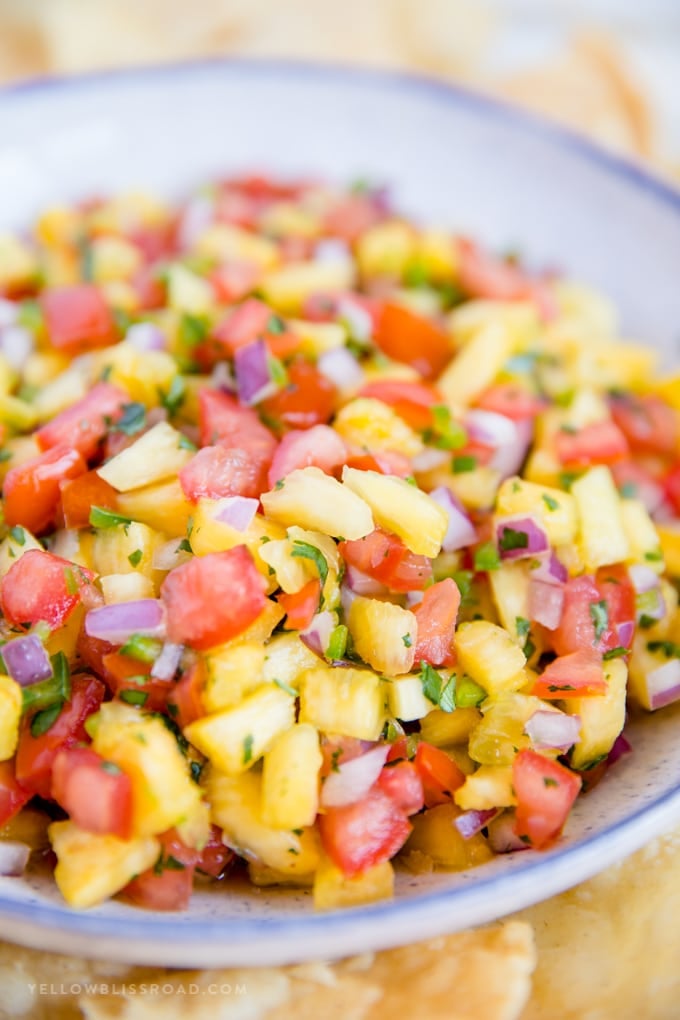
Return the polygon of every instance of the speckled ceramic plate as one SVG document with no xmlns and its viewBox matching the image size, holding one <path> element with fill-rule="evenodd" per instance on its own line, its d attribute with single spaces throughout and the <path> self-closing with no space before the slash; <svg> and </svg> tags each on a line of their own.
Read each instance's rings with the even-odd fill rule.
<svg viewBox="0 0 680 1020">
<path fill-rule="evenodd" d="M 390 183 L 400 206 L 418 217 L 477 234 L 491 243 L 521 248 L 524 256 L 567 268 L 612 296 L 620 307 L 626 331 L 675 357 L 680 319 L 680 195 L 637 168 L 601 152 L 573 136 L 489 100 L 431 81 L 390 74 L 239 61 L 131 72 L 33 84 L 0 93 L 0 228 L 26 224 L 42 207 L 56 200 L 138 186 L 172 194 L 228 170 L 261 169 L 347 180 L 361 176 Z M 80 914 L 66 909 L 49 879 L 0 879 L 0 920 L 3 936 L 31 946 L 130 962 L 177 966 L 280 963 L 383 948 L 488 921 L 572 886 L 629 853 L 680 819 L 680 710 L 671 708 L 629 727 L 634 751 L 576 806 L 563 839 L 550 852 L 509 855 L 465 874 L 399 875 L 394 901 L 331 914 L 315 914 L 305 893 L 225 887 L 196 895 L 187 914 L 150 914 L 116 902 Z"/>
</svg>

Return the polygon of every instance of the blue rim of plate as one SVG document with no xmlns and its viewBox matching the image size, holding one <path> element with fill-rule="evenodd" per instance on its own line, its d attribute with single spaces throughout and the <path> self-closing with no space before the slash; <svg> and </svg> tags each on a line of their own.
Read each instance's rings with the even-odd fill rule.
<svg viewBox="0 0 680 1020">
<path fill-rule="evenodd" d="M 432 891 L 404 899 L 326 913 L 306 913 L 300 917 L 237 918 L 229 917 L 171 923 L 173 915 L 131 912 L 129 917 L 74 912 L 67 907 L 10 899 L 0 895 L 0 916 L 7 920 L 25 921 L 67 934 L 146 940 L 150 938 L 162 944 L 190 944 L 223 934 L 231 942 L 252 944 L 263 938 L 349 934 L 358 923 L 397 919 L 408 924 L 425 917 L 440 920 L 433 935 L 448 930 L 440 918 L 464 904 L 492 904 L 495 890 L 522 885 L 524 906 L 560 892 L 597 873 L 602 867 L 599 850 L 607 848 L 606 863 L 614 863 L 639 847 L 680 817 L 680 784 L 599 833 L 533 857 L 528 866 L 484 878 L 476 871 L 474 885 Z M 206 74 L 303 78 L 353 86 L 368 84 L 429 96 L 438 102 L 465 107 L 488 119 L 504 122 L 525 133 L 549 140 L 644 192 L 680 216 L 680 191 L 642 166 L 606 150 L 569 129 L 492 97 L 420 74 L 343 65 L 276 59 L 254 59 L 229 57 L 88 73 L 70 77 L 41 77 L 0 88 L 0 114 L 4 105 L 39 93 L 70 92 L 111 84 L 133 87 L 139 81 Z M 478 910 L 481 923 L 499 916 L 492 906 Z M 390 942 L 410 941 L 407 930 L 405 938 L 393 935 Z M 569 876 L 565 876 L 564 861 L 570 861 Z"/>
</svg>

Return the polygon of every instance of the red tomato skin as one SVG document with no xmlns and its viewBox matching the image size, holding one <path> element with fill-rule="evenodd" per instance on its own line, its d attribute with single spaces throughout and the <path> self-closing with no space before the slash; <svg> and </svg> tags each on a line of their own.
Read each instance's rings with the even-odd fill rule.
<svg viewBox="0 0 680 1020">
<path fill-rule="evenodd" d="M 186 669 L 179 680 L 173 683 L 172 690 L 167 700 L 167 707 L 171 716 L 181 729 L 205 715 L 206 711 L 203 702 L 202 695 L 205 685 L 205 669 L 203 661 L 199 660 Z"/>
<path fill-rule="evenodd" d="M 232 355 L 240 348 L 247 345 L 267 333 L 267 326 L 273 315 L 271 308 L 259 299 L 253 298 L 247 300 L 230 312 L 225 320 L 218 325 L 213 334 L 215 339 Z"/>
<path fill-rule="evenodd" d="M 625 436 L 615 423 L 610 421 L 604 421 L 585 426 L 574 433 L 559 431 L 555 436 L 556 451 L 558 458 L 563 464 L 573 466 L 587 466 L 597 464 L 612 464 L 625 459 L 629 456 L 629 447 Z"/>
<path fill-rule="evenodd" d="M 559 627 L 552 633 L 553 649 L 561 656 L 583 649 L 589 650 L 594 648 L 600 652 L 610 650 L 621 645 L 616 625 L 635 619 L 635 594 L 627 569 L 621 565 L 601 568 L 595 578 L 591 574 L 568 579 L 565 585 L 565 598 L 562 616 Z M 604 600 L 607 604 L 608 625 L 596 640 L 594 623 L 591 613 L 591 605 Z"/>
<path fill-rule="evenodd" d="M 414 611 L 418 624 L 418 635 L 415 654 L 415 663 L 424 660 L 434 666 L 453 666 L 456 660 L 453 644 L 455 627 L 461 599 L 459 588 L 451 578 L 447 578 L 426 589 L 422 602 L 415 606 Z"/>
<path fill-rule="evenodd" d="M 680 515 L 680 462 L 672 467 L 666 476 L 663 483 L 665 493 L 677 515 Z"/>
<path fill-rule="evenodd" d="M 194 872 L 200 857 L 199 852 L 187 846 L 180 838 L 176 831 L 173 829 L 157 837 L 161 843 L 161 856 L 159 864 L 143 872 L 129 883 L 122 892 L 124 898 L 135 905 L 146 909 L 165 911 L 182 911 L 187 909 L 193 889 Z M 174 867 L 162 867 L 162 861 L 166 861 L 172 857 L 176 863 Z"/>
<path fill-rule="evenodd" d="M 628 396 L 612 399 L 611 404 L 612 416 L 617 425 L 625 435 L 631 447 L 636 453 L 647 454 L 659 454 L 663 456 L 673 456 L 678 450 L 678 416 L 675 410 L 658 397 L 650 394 L 642 396 Z"/>
<path fill-rule="evenodd" d="M 146 710 L 155 711 L 163 711 L 166 706 L 169 694 L 174 690 L 174 682 L 159 680 L 150 676 L 150 666 L 116 651 L 103 654 L 101 676 L 110 688 L 113 694 L 119 696 L 122 691 L 131 690 L 143 693 L 147 696 L 143 706 Z M 146 681 L 142 684 L 134 682 L 133 678 L 137 678 L 146 677 Z"/>
<path fill-rule="evenodd" d="M 514 421 L 520 421 L 534 418 L 545 408 L 545 402 L 531 393 L 524 387 L 517 383 L 508 382 L 492 385 L 479 396 L 476 402 L 477 407 L 500 414 Z"/>
<path fill-rule="evenodd" d="M 351 455 L 346 462 L 348 466 L 360 470 L 371 470 L 386 475 L 394 475 L 404 478 L 411 477 L 413 472 L 411 461 L 405 456 L 395 451 L 380 451 L 373 454 Z"/>
<path fill-rule="evenodd" d="M 161 595 L 167 611 L 167 627 L 170 640 L 182 644 L 188 644 L 199 650 L 204 650 L 233 638 L 247 628 L 264 609 L 266 602 L 262 578 L 255 567 L 251 554 L 243 545 L 224 552 L 210 553 L 202 557 L 197 557 L 177 567 L 167 575 L 161 587 Z"/>
<path fill-rule="evenodd" d="M 75 478 L 85 473 L 88 468 L 80 453 L 74 449 L 61 445 L 49 450 L 26 462 L 10 469 L 5 477 L 3 488 L 5 521 L 9 526 L 22 525 L 35 534 L 41 534 L 53 525 L 60 500 L 60 482 Z"/>
<path fill-rule="evenodd" d="M 256 459 L 266 461 L 268 467 L 276 447 L 276 439 L 262 423 L 253 409 L 240 405 L 234 397 L 205 387 L 199 391 L 199 415 L 200 445 L 203 447 L 217 444 L 246 450 Z"/>
<path fill-rule="evenodd" d="M 607 687 L 603 672 L 601 655 L 594 649 L 583 648 L 563 656 L 559 656 L 548 665 L 544 671 L 537 679 L 532 689 L 532 694 L 547 700 L 561 700 L 592 695 L 605 694 Z"/>
<path fill-rule="evenodd" d="M 216 826 L 212 824 L 209 839 L 200 852 L 200 856 L 195 869 L 202 874 L 214 879 L 221 878 L 235 859 L 235 853 L 223 843 L 221 830 Z"/>
<path fill-rule="evenodd" d="M 368 868 L 391 859 L 402 847 L 410 834 L 411 826 L 403 811 L 399 809 L 391 798 L 381 790 L 374 788 L 365 798 L 353 804 L 342 807 L 328 809 L 325 814 L 320 815 L 318 821 L 322 845 L 331 860 L 349 877 L 360 873 Z"/>
<path fill-rule="evenodd" d="M 377 782 L 378 788 L 392 799 L 396 806 L 408 816 L 416 813 L 424 807 L 424 796 L 423 783 L 416 766 L 412 761 L 400 760 L 395 764 L 383 769 Z"/>
<path fill-rule="evenodd" d="M 114 318 L 99 289 L 95 285 L 82 283 L 45 290 L 40 299 L 48 337 L 52 347 L 72 355 L 110 345 L 117 340 L 117 330 Z"/>
<path fill-rule="evenodd" d="M 89 519 L 92 506 L 115 510 L 117 506 L 117 491 L 99 476 L 94 469 L 72 479 L 65 479 L 60 482 L 61 510 L 65 527 L 71 529 L 89 528 Z"/>
<path fill-rule="evenodd" d="M 107 771 L 104 759 L 89 747 L 72 747 L 59 750 L 55 756 L 52 768 L 51 787 L 52 798 L 68 813 L 72 821 L 82 829 L 93 833 L 113 835 L 124 840 L 131 839 L 133 813 L 132 782 L 130 776 L 121 771 L 114 773 Z"/>
<path fill-rule="evenodd" d="M 69 446 L 75 449 L 87 460 L 91 459 L 95 454 L 110 425 L 121 416 L 124 405 L 130 403 L 130 398 L 122 389 L 105 382 L 100 382 L 84 397 L 57 415 L 35 433 L 36 442 L 43 451 L 62 445 Z"/>
<path fill-rule="evenodd" d="M 47 732 L 34 738 L 30 731 L 31 719 L 26 717 L 22 722 L 16 756 L 16 778 L 22 787 L 47 799 L 51 797 L 52 766 L 60 749 L 90 740 L 83 726 L 88 717 L 99 709 L 105 694 L 104 684 L 96 678 L 83 674 L 73 677 L 71 697 L 56 720 Z"/>
<path fill-rule="evenodd" d="M 260 268 L 252 263 L 241 261 L 230 261 L 213 270 L 208 276 L 218 303 L 230 303 L 242 300 L 255 289 L 262 274 Z"/>
<path fill-rule="evenodd" d="M 290 429 L 307 429 L 319 424 L 327 424 L 335 409 L 337 391 L 331 382 L 311 364 L 301 359 L 292 361 L 288 368 L 288 384 L 275 394 L 263 401 L 259 406 L 263 416 L 268 421 L 272 421 L 282 431 Z"/>
<path fill-rule="evenodd" d="M 454 793 L 465 781 L 465 775 L 452 759 L 442 750 L 421 740 L 417 747 L 414 763 L 423 785 L 424 799 L 427 808 L 452 802 Z"/>
<path fill-rule="evenodd" d="M 505 301 L 522 300 L 534 300 L 543 319 L 552 319 L 556 313 L 555 300 L 545 284 L 538 280 L 533 279 L 516 266 L 484 250 L 474 243 L 466 239 L 459 239 L 458 244 L 460 261 L 459 274 L 459 282 L 464 292 L 471 297 L 484 299 Z"/>
<path fill-rule="evenodd" d="M 318 578 L 313 578 L 300 591 L 290 594 L 282 593 L 277 596 L 277 601 L 286 614 L 285 630 L 305 630 L 311 623 L 319 607 L 321 592 L 321 585 Z"/>
<path fill-rule="evenodd" d="M 387 301 L 383 304 L 378 320 L 375 335 L 375 343 L 387 356 L 410 365 L 428 380 L 441 373 L 453 355 L 452 343 L 446 331 L 428 319 L 398 304 Z"/>
<path fill-rule="evenodd" d="M 42 550 L 29 550 L 13 563 L 2 581 L 1 593 L 2 609 L 7 619 L 15 625 L 34 624 L 43 620 L 54 630 L 61 626 L 83 598 L 89 583 L 93 576 L 91 572 L 53 554 Z M 70 570 L 80 590 L 74 593 L 68 590 L 66 570 Z"/>
<path fill-rule="evenodd" d="M 377 399 L 388 405 L 414 429 L 422 431 L 433 426 L 434 422 L 432 407 L 444 403 L 444 398 L 434 386 L 424 383 L 388 379 L 369 382 L 360 389 L 357 396 Z"/>
<path fill-rule="evenodd" d="M 277 481 L 283 479 L 294 470 L 314 465 L 329 475 L 347 461 L 347 450 L 342 439 L 333 429 L 326 425 L 317 425 L 305 430 L 293 430 L 284 434 L 274 455 L 267 479 L 269 487 L 273 488 Z"/>
<path fill-rule="evenodd" d="M 0 826 L 4 825 L 13 818 L 32 797 L 32 793 L 22 788 L 15 778 L 15 764 L 12 760 L 0 762 Z"/>
<path fill-rule="evenodd" d="M 624 644 L 618 635 L 617 624 L 636 621 L 636 593 L 626 565 L 616 564 L 608 567 L 603 567 L 598 570 L 595 577 L 595 582 L 601 598 L 607 602 L 609 626 L 600 639 L 599 648 L 603 653 Z M 626 646 L 630 648 L 632 644 L 632 637 Z"/>
<path fill-rule="evenodd" d="M 259 499 L 261 492 L 267 490 L 267 464 L 252 457 L 245 449 L 219 445 L 202 447 L 190 461 L 180 469 L 179 480 L 184 494 L 190 501 L 194 502 L 203 497 L 218 499 L 226 496 L 237 495 Z"/>
<path fill-rule="evenodd" d="M 538 850 L 551 844 L 560 834 L 573 804 L 581 788 L 581 778 L 562 765 L 528 749 L 522 749 L 515 758 L 512 766 L 513 784 L 517 797 L 515 830 L 518 836 Z"/>
<path fill-rule="evenodd" d="M 338 548 L 345 562 L 397 592 L 406 592 L 416 590 L 423 590 L 432 578 L 432 563 L 427 557 L 411 553 L 399 537 L 378 528 L 364 538 L 340 542 Z"/>
</svg>

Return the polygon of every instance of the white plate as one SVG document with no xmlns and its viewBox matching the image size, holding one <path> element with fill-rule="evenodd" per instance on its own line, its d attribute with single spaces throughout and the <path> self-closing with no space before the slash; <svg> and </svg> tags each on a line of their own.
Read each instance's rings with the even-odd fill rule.
<svg viewBox="0 0 680 1020">
<path fill-rule="evenodd" d="M 361 176 L 390 183 L 400 206 L 423 219 L 471 232 L 494 244 L 519 247 L 527 258 L 569 269 L 611 295 L 621 308 L 625 330 L 675 356 L 680 320 L 680 194 L 640 170 L 560 130 L 496 103 L 444 85 L 399 75 L 279 64 L 231 61 L 39 83 L 5 91 L 0 97 L 0 227 L 24 225 L 43 207 L 55 201 L 141 185 L 169 195 L 228 170 L 257 169 L 346 180 Z M 669 709 L 630 727 L 634 753 L 619 763 L 593 792 L 578 802 L 561 842 L 549 852 L 511 854 L 465 874 L 399 875 L 395 901 L 331 914 L 315 914 L 307 894 L 223 886 L 195 897 L 187 914 L 152 914 L 115 902 L 81 913 L 66 909 L 50 881 L 0 879 L 0 918 L 5 936 L 31 946 L 129 962 L 177 966 L 280 963 L 382 948 L 485 922 L 558 892 L 594 874 L 680 820 L 680 710 Z"/>
</svg>

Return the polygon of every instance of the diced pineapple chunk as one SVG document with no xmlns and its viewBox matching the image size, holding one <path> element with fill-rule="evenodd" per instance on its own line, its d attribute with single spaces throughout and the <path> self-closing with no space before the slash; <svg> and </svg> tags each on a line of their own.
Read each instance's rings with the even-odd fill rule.
<svg viewBox="0 0 680 1020">
<path fill-rule="evenodd" d="M 374 226 L 363 232 L 358 242 L 356 257 L 361 274 L 365 276 L 387 275 L 401 277 L 416 251 L 416 233 L 409 224 L 396 220 L 390 220 Z"/>
<path fill-rule="evenodd" d="M 283 618 L 285 614 L 279 603 L 268 598 L 264 608 L 258 617 L 243 631 L 229 642 L 230 647 L 246 642 L 265 642 Z"/>
<path fill-rule="evenodd" d="M 81 365 L 75 364 L 63 371 L 45 385 L 39 389 L 32 402 L 39 421 L 44 422 L 50 419 L 77 402 L 86 395 L 88 387 L 87 377 Z"/>
<path fill-rule="evenodd" d="M 34 404 L 12 395 L 0 393 L 0 422 L 4 423 L 19 431 L 27 431 L 35 427 L 38 423 L 38 415 Z"/>
<path fill-rule="evenodd" d="M 82 627 L 85 609 L 82 604 L 75 607 L 67 618 L 65 624 L 53 631 L 45 642 L 46 651 L 50 657 L 61 651 L 70 662 L 76 657 L 76 648 Z"/>
<path fill-rule="evenodd" d="M 609 752 L 625 724 L 626 704 L 627 666 L 620 658 L 604 663 L 604 672 L 607 683 L 606 694 L 565 700 L 564 705 L 565 711 L 580 718 L 580 736 L 572 751 L 571 764 L 574 769 L 582 769 L 598 760 Z"/>
<path fill-rule="evenodd" d="M 170 266 L 168 273 L 168 304 L 174 310 L 194 315 L 202 315 L 208 313 L 214 301 L 212 287 L 208 281 L 181 264 L 177 263 Z"/>
<path fill-rule="evenodd" d="M 272 828 L 263 822 L 261 812 L 262 790 L 262 775 L 253 769 L 238 776 L 225 775 L 211 768 L 206 781 L 206 790 L 209 802 L 212 807 L 213 821 L 222 828 L 225 841 L 248 859 L 257 859 L 269 868 L 288 876 L 311 876 L 318 866 L 320 857 L 318 839 L 314 828 L 303 828 L 302 832 Z"/>
<path fill-rule="evenodd" d="M 484 765 L 511 765 L 518 750 L 531 746 L 531 740 L 524 731 L 525 722 L 537 711 L 546 709 L 546 703 L 539 698 L 510 691 L 505 691 L 483 703 L 483 718 L 471 732 L 469 739 L 469 753 L 472 759 Z"/>
<path fill-rule="evenodd" d="M 394 718 L 405 722 L 422 719 L 433 710 L 433 705 L 423 694 L 422 682 L 418 676 L 404 676 L 400 677 L 386 678 L 386 690 L 390 715 Z"/>
<path fill-rule="evenodd" d="M 31 550 L 42 550 L 44 546 L 26 529 L 19 526 L 12 529 L 0 544 L 0 577 L 4 577 L 11 567 L 22 555 Z"/>
<path fill-rule="evenodd" d="M 279 487 L 261 495 L 261 499 L 266 515 L 286 525 L 297 525 L 329 535 L 350 540 L 364 537 L 374 529 L 373 517 L 369 505 L 347 487 L 314 466 L 292 471 Z"/>
<path fill-rule="evenodd" d="M 457 275 L 459 266 L 459 250 L 455 240 L 451 234 L 443 230 L 430 228 L 421 232 L 417 239 L 416 262 L 423 267 L 429 279 L 440 282 L 453 280 Z"/>
<path fill-rule="evenodd" d="M 117 893 L 136 876 L 153 866 L 158 859 L 161 848 L 159 841 L 149 836 L 124 841 L 112 835 L 93 834 L 80 829 L 71 821 L 59 821 L 49 826 L 49 836 L 58 861 L 54 873 L 57 885 L 65 900 L 70 906 L 83 909 L 97 905 Z"/>
<path fill-rule="evenodd" d="M 257 689 L 236 706 L 197 720 L 185 728 L 184 733 L 188 740 L 212 761 L 218 769 L 230 775 L 236 775 L 250 768 L 269 748 L 277 735 L 285 731 L 295 722 L 295 698 L 275 684 L 264 684 Z"/>
<path fill-rule="evenodd" d="M 230 224 L 212 224 L 206 231 L 202 233 L 196 244 L 196 251 L 199 255 L 222 262 L 235 260 L 252 263 L 263 269 L 271 269 L 279 263 L 278 246 L 272 241 L 259 235 Z"/>
<path fill-rule="evenodd" d="M 126 493 L 175 476 L 193 455 L 191 451 L 184 448 L 182 444 L 183 435 L 167 423 L 162 421 L 140 436 L 131 446 L 127 447 L 97 470 L 98 475 L 120 492 Z"/>
<path fill-rule="evenodd" d="M 521 650 L 504 629 L 496 625 L 482 620 L 461 624 L 456 633 L 455 646 L 461 667 L 467 673 L 490 694 L 494 695 L 502 691 L 511 691 L 519 689 L 527 680 L 521 671 L 526 663 L 526 658 Z"/>
<path fill-rule="evenodd" d="M 265 579 L 268 593 L 274 591 L 278 585 L 276 577 L 271 573 L 270 565 L 260 554 L 270 543 L 279 542 L 286 538 L 286 532 L 282 525 L 267 519 L 260 513 L 256 513 L 246 529 L 241 531 L 217 519 L 219 514 L 227 500 L 216 500 L 201 498 L 193 507 L 193 525 L 190 538 L 191 550 L 198 555 L 205 555 L 212 552 L 226 551 L 242 544 L 246 546 L 252 554 L 256 567 Z"/>
<path fill-rule="evenodd" d="M 354 268 L 351 260 L 334 262 L 304 262 L 290 263 L 266 273 L 260 285 L 264 299 L 277 310 L 285 314 L 296 314 L 300 312 L 306 299 L 313 294 L 318 293 L 330 294 L 351 290 L 354 282 Z"/>
<path fill-rule="evenodd" d="M 664 573 L 664 563 L 660 540 L 654 523 L 644 503 L 636 499 L 621 499 L 620 508 L 624 531 L 629 544 L 629 552 L 628 563 L 643 563 L 651 569 L 660 574 Z"/>
<path fill-rule="evenodd" d="M 306 530 L 297 526 L 290 526 L 287 533 L 293 557 L 313 564 L 313 570 L 312 577 L 317 576 L 321 577 L 318 563 L 300 555 L 304 550 L 304 546 L 311 546 L 320 552 L 326 564 L 327 572 L 322 588 L 323 606 L 327 609 L 334 609 L 338 606 L 340 599 L 340 591 L 338 580 L 341 571 L 344 567 L 336 543 L 328 536 L 318 531 Z"/>
<path fill-rule="evenodd" d="M 448 526 L 448 517 L 445 511 L 427 494 L 404 479 L 371 471 L 366 471 L 345 467 L 342 475 L 344 485 L 361 497 L 370 508 L 377 524 L 398 535 L 412 552 L 430 557 L 438 555 Z"/>
<path fill-rule="evenodd" d="M 316 212 L 292 201 L 276 201 L 266 207 L 259 220 L 259 229 L 266 235 L 274 237 L 293 237 L 311 239 L 317 237 L 321 228 L 321 222 Z"/>
<path fill-rule="evenodd" d="M 5 290 L 20 287 L 31 282 L 38 273 L 38 263 L 35 253 L 18 236 L 3 232 L 0 236 L 0 289 Z"/>
<path fill-rule="evenodd" d="M 482 718 L 481 712 L 474 707 L 464 708 L 459 707 L 450 713 L 437 709 L 431 712 L 421 721 L 421 737 L 427 742 L 439 747 L 444 747 L 466 743 L 472 730 Z"/>
<path fill-rule="evenodd" d="M 348 616 L 348 624 L 356 653 L 378 672 L 396 676 L 409 672 L 413 665 L 417 635 L 417 620 L 414 613 L 390 602 L 383 602 L 371 598 L 357 597 L 351 605 Z"/>
<path fill-rule="evenodd" d="M 628 684 L 628 695 L 633 702 L 649 711 L 652 709 L 647 681 L 647 676 L 655 670 L 665 665 L 669 661 L 661 649 L 654 651 L 649 649 L 650 637 L 650 631 L 641 631 L 635 636 L 633 647 L 633 653 L 630 660 Z"/>
<path fill-rule="evenodd" d="M 512 782 L 512 767 L 508 766 L 481 765 L 475 772 L 467 777 L 464 784 L 454 793 L 454 801 L 462 810 L 488 810 L 493 808 L 513 806 L 517 803 Z"/>
<path fill-rule="evenodd" d="M 188 766 L 173 735 L 159 719 L 121 703 L 111 702 L 103 704 L 95 719 L 93 749 L 106 759 L 117 765 L 131 777 L 133 789 L 133 833 L 140 837 L 161 833 L 193 815 L 201 799 L 200 790 L 190 777 Z"/>
<path fill-rule="evenodd" d="M 558 489 L 529 482 L 517 477 L 505 479 L 499 488 L 496 499 L 496 512 L 501 515 L 509 515 L 529 513 L 536 517 L 545 531 L 551 545 L 560 545 L 574 542 L 577 530 L 577 522 L 575 502 L 571 494 Z"/>
<path fill-rule="evenodd" d="M 371 671 L 351 668 L 331 668 L 320 667 L 303 672 L 299 678 L 300 700 L 300 721 L 312 723 L 321 732 L 341 734 L 367 740 L 378 740 L 382 731 L 386 716 L 382 683 L 379 677 Z"/>
<path fill-rule="evenodd" d="M 440 377 L 437 386 L 453 410 L 466 407 L 485 389 L 491 384 L 513 351 L 515 344 L 512 334 L 502 321 L 491 321 L 476 333 L 449 364 Z"/>
<path fill-rule="evenodd" d="M 543 487 L 554 487 L 559 485 L 562 466 L 552 450 L 535 447 L 530 453 L 524 468 L 524 476 L 526 480 Z"/>
<path fill-rule="evenodd" d="M 194 505 L 186 499 L 178 479 L 174 478 L 165 481 L 136 489 L 132 491 L 119 493 L 118 508 L 121 513 L 143 523 L 156 530 L 171 536 L 183 536 L 186 532 L 189 519 L 194 509 Z"/>
<path fill-rule="evenodd" d="M 149 408 L 158 406 L 161 394 L 168 390 L 177 373 L 177 366 L 174 358 L 166 351 L 140 351 L 129 342 L 125 341 L 107 348 L 94 356 L 92 364 L 93 378 L 100 377 L 102 373 L 106 373 L 110 382 L 123 388 L 130 394 L 131 400 L 140 402 Z"/>
<path fill-rule="evenodd" d="M 19 726 L 21 718 L 23 703 L 22 689 L 12 678 L 0 673 L 0 761 L 5 761 L 11 758 L 16 749 L 19 733 Z"/>
<path fill-rule="evenodd" d="M 343 324 L 331 322 L 309 322 L 302 320 L 291 320 L 288 327 L 301 341 L 300 352 L 309 357 L 318 357 L 327 351 L 343 347 L 347 338 L 347 332 Z"/>
<path fill-rule="evenodd" d="M 486 839 L 481 833 L 466 839 L 459 833 L 454 823 L 462 811 L 454 804 L 442 804 L 412 818 L 413 830 L 405 847 L 406 851 L 418 851 L 426 855 L 436 864 L 452 870 L 465 870 L 490 860 L 493 856 Z"/>
<path fill-rule="evenodd" d="M 265 824 L 277 829 L 294 829 L 313 825 L 318 810 L 319 798 L 319 774 L 323 759 L 319 746 L 319 735 L 314 727 L 305 723 L 301 723 L 280 734 L 265 755 L 262 776 L 262 818 Z"/>
<path fill-rule="evenodd" d="M 276 886 L 292 888 L 312 888 L 314 880 L 314 874 L 310 873 L 302 874 L 293 874 L 282 872 L 272 868 L 256 859 L 248 860 L 248 876 L 251 883 L 257 887 L 267 887 Z"/>
<path fill-rule="evenodd" d="M 129 524 L 98 530 L 95 536 L 92 550 L 94 569 L 101 574 L 115 574 L 138 573 L 152 580 L 159 575 L 153 568 L 153 558 L 155 550 L 164 543 L 164 537 L 144 524 L 133 522 Z"/>
<path fill-rule="evenodd" d="M 279 681 L 295 688 L 297 687 L 297 679 L 301 673 L 318 665 L 319 658 L 301 639 L 297 632 L 277 634 L 265 648 L 264 680 L 271 682 Z"/>
<path fill-rule="evenodd" d="M 93 280 L 98 283 L 107 283 L 113 281 L 122 281 L 131 279 L 142 263 L 141 251 L 135 245 L 120 237 L 107 236 L 95 238 L 91 243 L 92 275 Z"/>
<path fill-rule="evenodd" d="M 478 333 L 491 324 L 502 322 L 513 338 L 513 350 L 524 350 L 531 344 L 539 332 L 541 325 L 535 301 L 504 301 L 481 299 L 474 299 L 458 305 L 448 314 L 448 329 L 459 345 L 467 345 Z"/>
<path fill-rule="evenodd" d="M 366 397 L 358 397 L 344 405 L 338 413 L 334 422 L 334 428 L 350 447 L 358 451 L 396 451 L 410 458 L 421 452 L 424 445 L 419 437 L 393 409 L 380 400 Z"/>
<path fill-rule="evenodd" d="M 630 553 L 629 543 L 624 529 L 621 508 L 621 502 L 610 471 L 606 466 L 598 466 L 590 469 L 573 483 L 571 491 L 576 503 L 580 534 L 580 547 L 588 570 L 595 570 L 601 566 L 628 560 Z"/>
<path fill-rule="evenodd" d="M 285 536 L 283 539 L 267 542 L 259 548 L 259 553 L 262 560 L 273 573 L 277 585 L 286 593 L 295 593 L 299 591 L 311 580 L 318 576 L 313 563 L 310 559 L 293 555 L 293 543 Z"/>
<path fill-rule="evenodd" d="M 244 697 L 262 684 L 265 655 L 265 646 L 258 642 L 244 642 L 236 645 L 228 644 L 211 650 L 205 657 L 206 679 L 202 695 L 202 701 L 208 714 L 216 713 L 239 704 Z"/>
<path fill-rule="evenodd" d="M 489 572 L 488 576 L 491 589 L 500 621 L 505 629 L 517 643 L 523 646 L 526 639 L 526 634 L 522 637 L 517 632 L 517 620 L 525 620 L 528 616 L 528 602 L 530 581 L 528 564 L 504 562 L 498 570 Z"/>
<path fill-rule="evenodd" d="M 106 604 L 122 603 L 142 599 L 155 597 L 156 591 L 153 581 L 149 577 L 133 572 L 129 573 L 102 575 L 99 580 Z"/>
<path fill-rule="evenodd" d="M 467 509 L 488 509 L 492 507 L 501 478 L 500 472 L 486 465 L 481 465 L 473 470 L 456 474 L 451 471 L 447 462 L 445 466 L 429 472 L 416 474 L 419 482 L 425 489 L 430 490 L 440 485 L 446 485 Z"/>
<path fill-rule="evenodd" d="M 348 877 L 327 858 L 322 858 L 314 878 L 313 895 L 315 908 L 319 910 L 328 910 L 343 907 L 351 907 L 391 898 L 394 893 L 394 870 L 389 860 L 368 868 L 357 875 Z"/>
<path fill-rule="evenodd" d="M 673 577 L 680 577 L 680 526 L 674 521 L 666 523 L 659 523 L 656 528 L 667 572 Z"/>
</svg>

